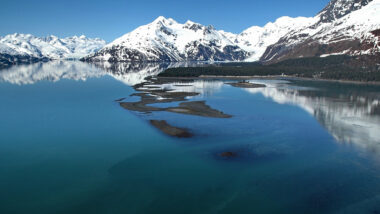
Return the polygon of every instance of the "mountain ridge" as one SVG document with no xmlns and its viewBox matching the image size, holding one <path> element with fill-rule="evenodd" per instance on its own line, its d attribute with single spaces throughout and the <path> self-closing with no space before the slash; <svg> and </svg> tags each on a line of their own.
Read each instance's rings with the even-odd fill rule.
<svg viewBox="0 0 380 214">
<path fill-rule="evenodd" d="M 293 18 L 284 16 L 263 26 L 252 26 L 239 34 L 235 34 L 221 30 L 217 30 L 210 26 L 205 26 L 191 21 L 181 24 L 172 19 L 160 16 L 150 24 L 141 26 L 117 39 L 95 54 L 85 57 L 83 61 L 109 61 L 113 62 L 122 61 L 245 61 L 261 61 L 265 63 L 272 63 L 292 58 L 309 57 L 347 54 L 352 56 L 364 54 L 380 54 L 380 37 L 376 33 L 380 28 L 380 0 L 331 0 L 329 4 L 325 7 L 314 17 L 299 17 Z M 195 35 L 196 31 L 204 31 L 203 35 Z M 185 28 L 190 31 L 183 34 Z M 145 32 L 150 28 L 150 33 Z M 178 45 L 178 41 L 183 42 Z"/>
<path fill-rule="evenodd" d="M 292 31 L 283 37 L 276 43 L 268 47 L 260 60 L 266 62 L 272 63 L 292 58 L 309 57 L 317 56 L 322 57 L 330 55 L 340 55 L 344 54 L 353 56 L 360 55 L 380 55 L 380 36 L 376 33 L 380 28 L 380 0 L 332 0 L 330 4 L 316 16 L 316 22 L 307 27 Z M 341 15 L 337 16 L 335 9 L 338 8 L 347 8 L 340 11 Z M 330 5 L 334 2 L 338 4 L 334 7 Z"/>
<path fill-rule="evenodd" d="M 84 35 L 61 38 L 52 35 L 45 37 L 39 37 L 29 34 L 22 34 L 17 33 L 13 34 L 10 34 L 0 38 L 0 65 L 10 65 L 14 64 L 49 60 L 60 59 L 78 59 L 94 52 L 102 48 L 107 43 L 103 40 L 98 38 L 88 38 Z"/>
<path fill-rule="evenodd" d="M 96 53 L 90 56 L 84 58 L 84 61 L 143 61 L 147 62 L 166 61 L 221 61 L 230 60 L 232 61 L 245 59 L 249 54 L 235 44 L 223 33 L 216 30 L 212 25 L 206 26 L 190 21 L 183 24 L 177 22 L 173 19 L 161 16 L 147 25 L 143 25 L 115 40 Z"/>
<path fill-rule="evenodd" d="M 206 26 L 189 20 L 184 23 L 179 23 L 173 19 L 160 16 L 150 23 L 139 27 L 108 44 L 102 39 L 89 39 L 84 36 L 60 38 L 54 36 L 44 37 L 38 37 L 28 34 L 12 34 L 0 38 L 0 63 L 14 64 L 21 62 L 57 59 L 79 59 L 92 62 L 102 61 L 115 62 L 172 62 L 195 61 L 260 61 L 266 63 L 273 63 L 292 58 L 313 57 L 323 57 L 331 55 L 380 55 L 380 0 L 331 0 L 329 4 L 313 17 L 293 17 L 283 16 L 263 26 L 252 26 L 240 33 L 236 34 L 216 29 L 210 25 Z"/>
<path fill-rule="evenodd" d="M 146 25 L 141 26 L 130 32 L 114 40 L 98 52 L 84 58 L 83 61 L 109 61 L 113 62 L 122 61 L 219 61 L 257 61 L 265 51 L 266 47 L 274 43 L 292 29 L 308 25 L 315 18 L 299 17 L 292 18 L 287 16 L 280 17 L 273 22 L 269 22 L 264 26 L 253 26 L 245 30 L 239 34 L 232 33 L 221 30 L 216 30 L 212 25 L 206 26 L 189 20 L 182 24 L 177 22 L 173 19 L 160 16 L 152 22 Z"/>
</svg>

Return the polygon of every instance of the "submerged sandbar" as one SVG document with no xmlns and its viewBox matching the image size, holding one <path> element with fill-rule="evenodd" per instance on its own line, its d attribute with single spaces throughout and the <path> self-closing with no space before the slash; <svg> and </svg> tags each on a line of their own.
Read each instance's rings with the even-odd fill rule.
<svg viewBox="0 0 380 214">
<path fill-rule="evenodd" d="M 152 125 L 167 135 L 174 137 L 183 138 L 189 138 L 193 136 L 187 129 L 183 128 L 176 127 L 169 124 L 164 120 L 150 120 L 150 124 Z"/>
</svg>

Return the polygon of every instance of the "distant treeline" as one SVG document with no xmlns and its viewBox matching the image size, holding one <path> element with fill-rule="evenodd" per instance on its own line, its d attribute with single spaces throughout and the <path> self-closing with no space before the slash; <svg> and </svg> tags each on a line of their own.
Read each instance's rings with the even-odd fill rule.
<svg viewBox="0 0 380 214">
<path fill-rule="evenodd" d="M 380 73 L 379 56 L 361 56 L 357 57 L 345 56 L 330 56 L 322 58 L 320 57 L 292 59 L 273 64 L 267 65 L 257 62 L 249 63 L 223 63 L 200 67 L 190 67 L 170 68 L 157 76 L 163 77 L 198 77 L 203 75 L 214 76 L 266 76 L 285 75 L 289 76 L 310 78 L 331 79 L 342 80 L 365 81 L 380 81 Z"/>
</svg>

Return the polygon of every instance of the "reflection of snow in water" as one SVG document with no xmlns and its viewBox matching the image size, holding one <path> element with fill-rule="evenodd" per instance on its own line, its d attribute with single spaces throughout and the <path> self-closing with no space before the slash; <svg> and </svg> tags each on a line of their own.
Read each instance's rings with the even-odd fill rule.
<svg viewBox="0 0 380 214">
<path fill-rule="evenodd" d="M 357 95 L 338 94 L 328 97 L 309 92 L 318 90 L 316 89 L 306 88 L 288 84 L 288 81 L 280 80 L 254 80 L 253 82 L 266 84 L 267 88 L 261 88 L 243 89 L 251 93 L 260 94 L 280 104 L 287 104 L 299 106 L 307 112 L 315 117 L 339 142 L 352 143 L 376 152 L 380 152 L 380 116 L 374 112 L 379 112 L 380 106 L 380 99 L 372 98 L 365 94 Z M 61 79 L 68 79 L 85 81 L 89 78 L 97 78 L 108 75 L 127 85 L 133 85 L 143 82 L 146 77 L 155 75 L 170 67 L 185 66 L 189 65 L 185 63 L 163 64 L 156 63 L 142 64 L 120 63 L 112 64 L 108 63 L 94 64 L 85 63 L 77 61 L 53 61 L 45 63 L 38 63 L 27 65 L 14 66 L 0 71 L 0 81 L 15 84 L 33 84 L 40 81 L 58 81 Z M 193 82 L 181 82 L 159 85 L 161 89 L 170 89 L 175 91 L 200 93 L 200 96 L 210 96 L 222 89 L 223 81 L 214 81 L 198 80 Z"/>
<path fill-rule="evenodd" d="M 13 66 L 9 68 L 0 71 L 0 81 L 15 84 L 21 85 L 26 84 L 33 84 L 37 82 L 45 80 L 55 82 L 64 79 L 80 80 L 84 81 L 89 78 L 95 78 L 103 76 L 107 73 L 93 65 L 85 63 L 80 62 L 66 61 L 51 61 L 44 63 L 37 63 L 26 65 L 21 65 Z"/>
<path fill-rule="evenodd" d="M 111 63 L 105 62 L 103 63 L 97 63 L 96 66 L 106 71 L 111 76 L 117 80 L 125 84 L 131 86 L 143 82 L 146 77 L 150 76 L 154 76 L 160 73 L 166 69 L 172 67 L 177 67 L 183 65 L 180 63 Z"/>
<path fill-rule="evenodd" d="M 315 117 L 334 137 L 338 141 L 344 143 L 353 143 L 372 151 L 380 152 L 380 119 L 379 115 L 374 115 L 375 108 L 379 108 L 379 100 L 373 98 L 362 96 L 352 96 L 346 97 L 342 95 L 331 97 L 318 96 L 313 93 L 307 93 L 307 90 L 299 90 L 283 87 L 276 88 L 275 85 L 269 83 L 267 88 L 243 89 L 251 93 L 255 94 L 259 93 L 277 103 L 295 105 L 300 107 Z M 314 89 L 309 89 L 310 91 Z"/>
<path fill-rule="evenodd" d="M 98 78 L 107 75 L 111 76 L 117 80 L 127 85 L 134 85 L 143 82 L 146 77 L 156 75 L 168 68 L 173 67 L 194 65 L 187 63 L 108 63 L 99 63 L 93 64 L 76 61 L 49 61 L 51 62 L 33 63 L 35 64 L 13 66 L 7 69 L 0 70 L 0 81 L 15 84 L 33 84 L 40 81 L 51 81 L 55 82 L 64 79 L 80 80 L 84 81 L 90 78 Z"/>
<path fill-rule="evenodd" d="M 169 90 L 173 92 L 194 92 L 199 93 L 201 97 L 210 96 L 219 91 L 220 91 L 224 83 L 221 81 L 213 81 L 201 80 L 197 80 L 193 82 L 179 82 L 167 83 L 159 85 L 155 85 L 153 84 L 149 85 L 145 85 L 145 87 L 150 87 L 148 86 L 155 87 L 162 89 Z"/>
<path fill-rule="evenodd" d="M 123 83 L 130 86 L 143 82 L 144 82 L 146 77 L 156 75 L 168 68 L 173 67 L 194 65 L 195 64 L 183 63 L 116 63 L 99 63 L 93 64 L 76 61 L 52 61 L 44 63 L 38 63 L 27 65 L 23 65 L 13 66 L 7 69 L 0 71 L 0 81 L 19 85 L 26 84 L 33 84 L 42 81 L 50 81 L 55 82 L 63 79 L 67 79 L 85 81 L 90 78 L 98 78 L 104 76 L 110 76 Z M 191 83 L 185 83 L 181 82 L 170 84 L 165 84 L 160 88 L 168 88 L 176 91 L 191 92 L 196 92 L 201 94 L 201 96 L 207 95 L 211 95 L 222 88 L 223 83 L 219 81 L 196 81 Z"/>
</svg>

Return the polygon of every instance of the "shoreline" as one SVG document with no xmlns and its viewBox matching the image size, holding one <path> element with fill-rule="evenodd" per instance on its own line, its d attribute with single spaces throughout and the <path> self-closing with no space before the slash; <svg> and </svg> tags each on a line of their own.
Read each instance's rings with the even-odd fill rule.
<svg viewBox="0 0 380 214">
<path fill-rule="evenodd" d="M 296 80 L 315 81 L 330 82 L 343 83 L 349 84 L 370 85 L 379 85 L 380 87 L 380 82 L 373 81 L 367 82 L 351 80 L 337 80 L 333 79 L 311 78 L 302 77 L 290 76 L 274 75 L 262 76 L 229 76 L 209 75 L 202 75 L 198 77 L 161 77 L 157 76 L 155 77 L 159 79 L 182 80 L 213 80 L 217 79 L 226 80 L 232 80 L 253 79 L 269 79 L 277 80 L 275 79 L 288 80 Z"/>
</svg>

